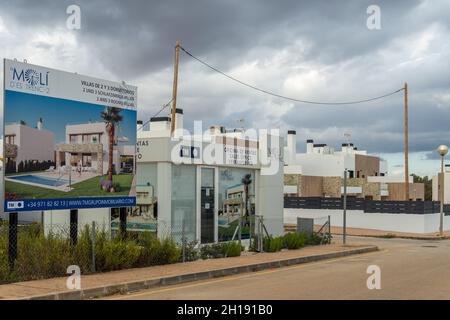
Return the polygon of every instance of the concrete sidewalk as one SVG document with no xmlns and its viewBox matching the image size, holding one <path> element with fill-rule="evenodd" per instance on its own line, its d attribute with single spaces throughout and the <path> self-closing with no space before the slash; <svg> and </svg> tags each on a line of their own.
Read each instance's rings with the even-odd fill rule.
<svg viewBox="0 0 450 320">
<path fill-rule="evenodd" d="M 200 260 L 192 262 L 125 270 L 81 276 L 81 290 L 67 290 L 65 277 L 9 284 L 0 286 L 0 299 L 48 299 L 55 300 L 96 298 L 109 295 L 147 289 L 153 287 L 207 279 L 241 273 L 245 273 L 286 266 L 370 252 L 378 250 L 376 246 L 360 244 L 354 244 L 345 246 L 338 244 L 308 247 L 297 250 L 288 250 L 276 253 L 245 253 L 239 257 L 204 260 Z"/>
<path fill-rule="evenodd" d="M 366 237 L 387 238 L 401 238 L 405 239 L 426 240 L 439 240 L 450 239 L 450 231 L 445 231 L 443 236 L 440 236 L 438 232 L 432 233 L 411 233 L 390 231 L 378 230 L 374 229 L 354 228 L 347 228 L 347 235 L 350 236 Z M 331 233 L 335 235 L 343 235 L 343 227 L 331 227 Z M 296 231 L 297 227 L 295 224 L 284 224 L 285 231 Z M 322 227 L 318 225 L 314 227 L 316 228 Z"/>
</svg>

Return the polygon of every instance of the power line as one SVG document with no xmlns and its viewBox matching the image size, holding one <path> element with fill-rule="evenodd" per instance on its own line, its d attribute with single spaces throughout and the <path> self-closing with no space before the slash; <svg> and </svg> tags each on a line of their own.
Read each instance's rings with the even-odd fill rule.
<svg viewBox="0 0 450 320">
<path fill-rule="evenodd" d="M 180 49 L 192 58 L 196 60 L 207 67 L 220 74 L 240 84 L 248 87 L 255 90 L 269 95 L 288 100 L 296 102 L 311 104 L 322 105 L 347 105 L 363 103 L 381 99 L 395 94 L 399 92 L 404 90 L 404 88 L 401 88 L 392 92 L 378 96 L 366 99 L 360 100 L 351 101 L 343 102 L 324 102 L 308 100 L 298 99 L 290 97 L 285 96 L 265 90 L 249 84 L 229 75 L 222 71 L 216 68 L 192 54 L 184 48 L 180 46 Z"/>
<path fill-rule="evenodd" d="M 150 118 L 147 122 L 143 123 L 139 129 L 136 131 L 142 130 L 144 126 L 148 124 L 151 120 L 153 118 L 159 115 L 163 110 L 169 106 L 170 106 L 171 103 L 173 99 L 171 99 L 168 103 L 164 104 L 160 110 L 152 116 Z"/>
</svg>

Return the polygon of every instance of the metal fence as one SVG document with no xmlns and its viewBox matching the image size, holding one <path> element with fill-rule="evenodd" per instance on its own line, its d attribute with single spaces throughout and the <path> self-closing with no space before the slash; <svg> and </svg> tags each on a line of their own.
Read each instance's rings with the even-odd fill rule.
<svg viewBox="0 0 450 320">
<path fill-rule="evenodd" d="M 385 201 L 369 200 L 353 197 L 347 197 L 347 210 L 360 210 L 368 213 L 417 214 L 431 214 L 440 212 L 440 202 L 436 201 Z M 284 208 L 303 209 L 343 209 L 343 198 L 308 197 L 284 197 Z M 450 204 L 444 204 L 444 211 L 445 215 L 450 215 Z"/>
<path fill-rule="evenodd" d="M 198 225 L 188 221 L 147 221 L 148 227 L 133 220 L 115 221 L 109 225 L 101 225 L 94 223 L 82 226 L 75 222 L 64 224 L 43 224 L 39 223 L 23 224 L 8 223 L 0 221 L 0 284 L 57 277 L 67 277 L 76 266 L 82 275 L 123 269 L 192 261 L 199 259 L 219 258 L 240 255 L 242 247 L 258 252 L 264 252 L 264 239 L 273 237 L 268 231 L 274 225 L 281 224 L 277 219 L 255 215 L 238 217 L 234 216 L 220 218 L 210 240 L 197 242 Z"/>
</svg>

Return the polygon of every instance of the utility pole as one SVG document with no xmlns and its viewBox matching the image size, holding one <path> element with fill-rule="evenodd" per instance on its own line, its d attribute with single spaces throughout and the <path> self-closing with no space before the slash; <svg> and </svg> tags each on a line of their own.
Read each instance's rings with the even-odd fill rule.
<svg viewBox="0 0 450 320">
<path fill-rule="evenodd" d="M 441 165 L 440 184 L 441 189 L 440 192 L 440 225 L 439 230 L 440 236 L 443 236 L 444 232 L 444 226 L 443 228 L 444 220 L 444 196 L 445 198 L 444 189 L 445 180 L 444 169 L 444 156 L 441 156 Z"/>
<path fill-rule="evenodd" d="M 172 137 L 175 129 L 176 104 L 177 102 L 177 90 L 178 76 L 179 56 L 180 47 L 181 45 L 179 40 L 176 41 L 175 52 L 174 75 L 173 82 L 172 106 L 171 115 L 171 133 Z"/>
<path fill-rule="evenodd" d="M 405 170 L 405 201 L 409 201 L 410 197 L 409 196 L 409 177 L 408 156 L 408 85 L 405 81 L 404 94 L 404 127 L 405 159 L 405 166 L 404 164 Z"/>
<path fill-rule="evenodd" d="M 345 246 L 346 242 L 346 233 L 347 235 L 346 228 L 346 218 L 347 200 L 347 169 L 345 169 L 344 174 L 344 184 L 343 207 L 343 243 Z"/>
</svg>

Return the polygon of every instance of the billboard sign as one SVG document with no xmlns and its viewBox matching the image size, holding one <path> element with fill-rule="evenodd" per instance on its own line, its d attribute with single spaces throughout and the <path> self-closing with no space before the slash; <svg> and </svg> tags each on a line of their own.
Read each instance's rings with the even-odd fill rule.
<svg viewBox="0 0 450 320">
<path fill-rule="evenodd" d="M 135 171 L 137 87 L 122 83 L 109 81 L 10 60 L 4 60 L 4 118 L 3 135 L 4 139 L 3 158 L 5 197 L 4 208 L 6 212 L 13 211 L 52 210 L 104 207 L 122 207 L 135 205 Z"/>
</svg>

